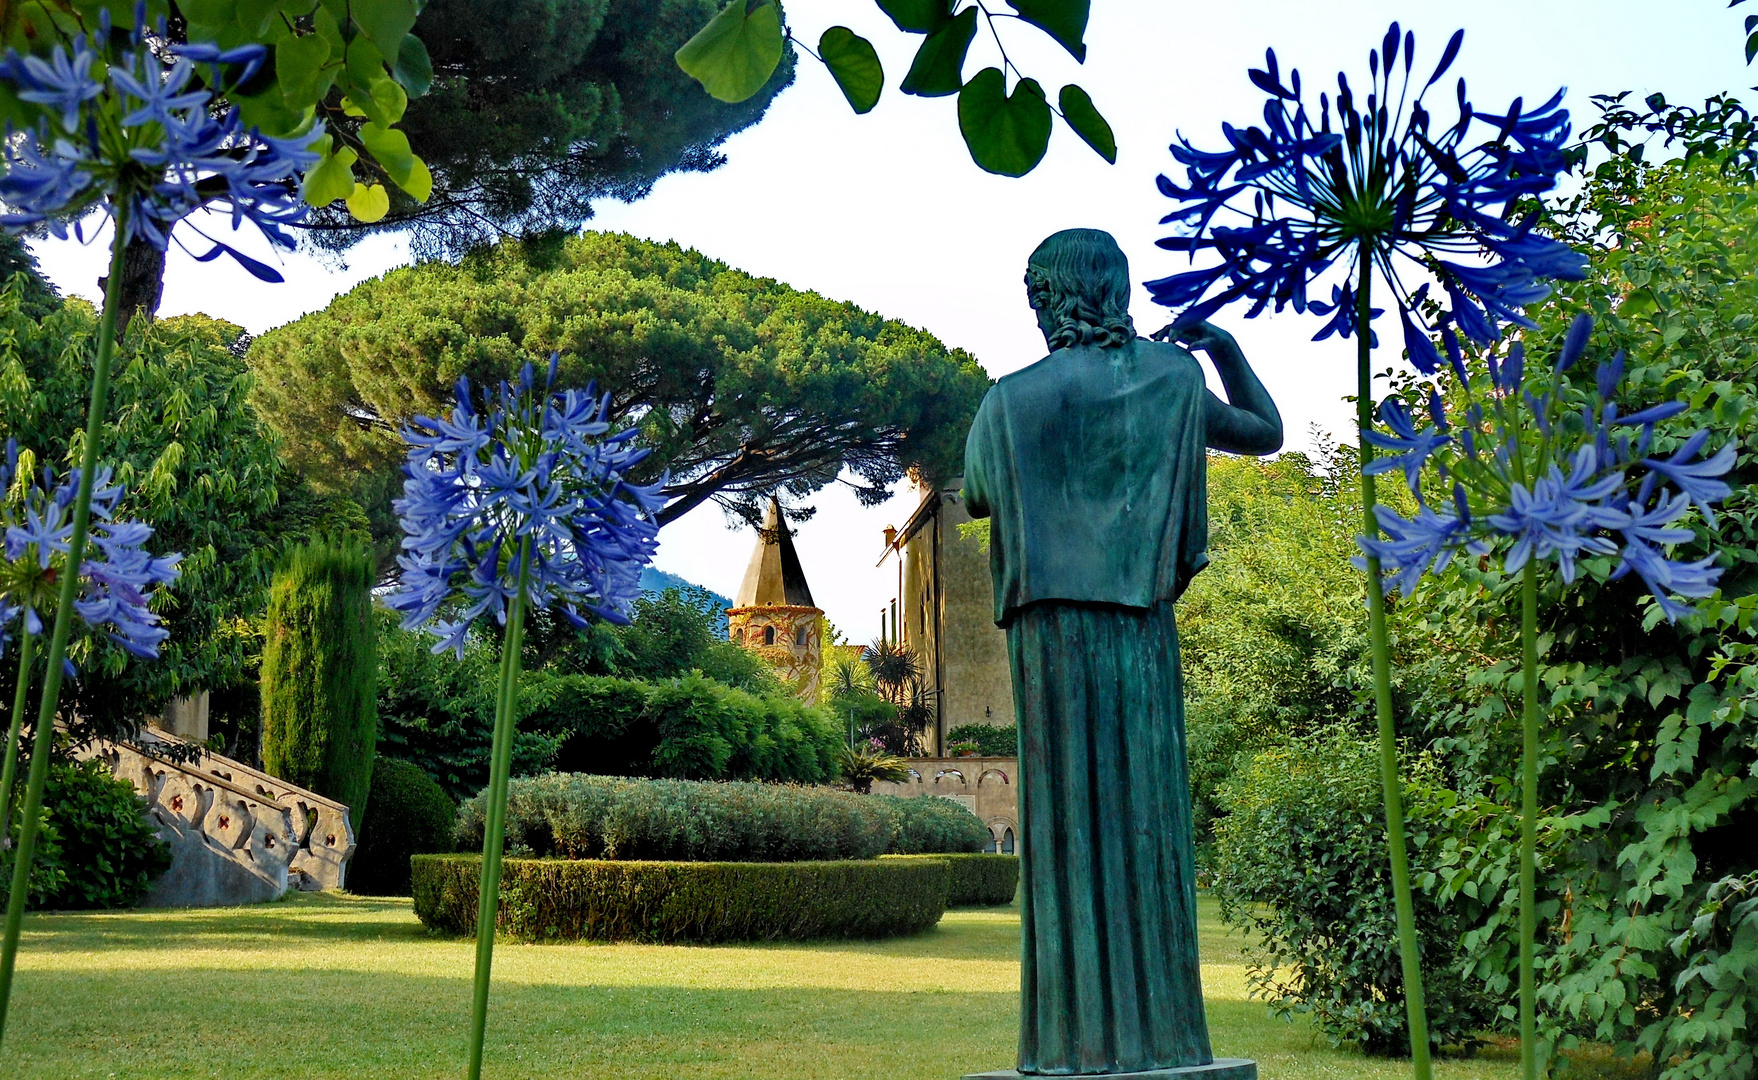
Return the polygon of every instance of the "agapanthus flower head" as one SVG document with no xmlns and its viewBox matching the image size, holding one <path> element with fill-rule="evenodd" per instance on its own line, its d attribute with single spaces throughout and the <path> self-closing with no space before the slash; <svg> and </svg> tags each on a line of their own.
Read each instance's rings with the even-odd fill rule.
<svg viewBox="0 0 1758 1080">
<path fill-rule="evenodd" d="M 598 396 L 595 387 L 555 392 L 556 360 L 541 385 L 528 363 L 517 381 L 477 397 L 464 377 L 458 381 L 455 407 L 446 418 L 419 417 L 403 432 L 409 448 L 403 497 L 394 503 L 404 533 L 398 585 L 385 602 L 403 615 L 404 628 L 426 627 L 440 638 L 433 651 L 450 648 L 462 655 L 469 628 L 486 615 L 504 623 L 527 557 L 525 602 L 532 610 L 556 609 L 574 625 L 585 626 L 585 613 L 623 624 L 638 593 L 640 573 L 657 548 L 657 512 L 663 504 L 663 479 L 647 486 L 630 481 L 629 473 L 649 452 L 633 445 L 634 429 L 614 431 L 608 417 L 609 395 Z"/>
<path fill-rule="evenodd" d="M 177 580 L 181 555 L 154 557 L 144 547 L 154 530 L 139 521 L 117 520 L 115 514 L 124 492 L 105 468 L 94 479 L 91 507 L 93 526 L 80 569 L 84 584 L 73 607 L 87 625 L 135 656 L 157 658 L 159 644 L 169 635 L 150 606 L 153 587 Z M 65 573 L 72 526 L 73 506 L 81 475 L 77 468 L 59 482 L 47 467 L 36 484 L 19 475 L 17 442 L 8 441 L 5 464 L 0 464 L 0 491 L 9 493 L 0 507 L 0 524 L 4 529 L 4 561 L 0 565 L 0 652 L 8 640 L 16 620 L 27 634 L 41 634 L 58 598 L 60 576 Z"/>
<path fill-rule="evenodd" d="M 1712 506 L 1732 494 L 1724 478 L 1736 462 L 1732 443 L 1705 457 L 1709 432 L 1696 431 L 1665 458 L 1647 455 L 1656 427 L 1686 410 L 1683 402 L 1665 402 L 1622 417 L 1615 399 L 1624 370 L 1622 353 L 1598 368 L 1591 389 L 1577 387 L 1566 374 L 1588 347 L 1593 320 L 1583 314 L 1574 321 L 1554 363 L 1544 372 L 1526 371 L 1523 343 L 1516 343 L 1497 365 L 1487 355 L 1481 368 L 1459 365 L 1466 375 L 1453 389 L 1466 404 L 1459 444 L 1433 434 L 1445 424 L 1441 416 L 1427 433 L 1417 433 L 1403 404 L 1395 397 L 1382 404 L 1379 414 L 1391 433 L 1371 432 L 1369 440 L 1400 455 L 1376 460 L 1377 472 L 1403 467 L 1419 508 L 1410 519 L 1383 504 L 1374 510 L 1386 537 L 1357 537 L 1362 550 L 1378 559 L 1387 586 L 1409 593 L 1426 573 L 1441 571 L 1458 549 L 1487 554 L 1499 546 L 1507 573 L 1519 572 L 1530 562 L 1554 561 L 1565 583 L 1575 580 L 1580 559 L 1593 555 L 1618 558 L 1607 580 L 1637 574 L 1669 621 L 1690 614 L 1694 608 L 1680 600 L 1712 596 L 1721 573 L 1713 555 L 1677 560 L 1668 552 L 1697 538 L 1696 532 L 1679 524 L 1695 505 L 1710 528 L 1716 526 Z M 1450 485 L 1453 507 L 1438 512 L 1429 506 L 1429 490 L 1440 484 Z M 1439 407 L 1439 396 L 1430 395 L 1431 412 Z M 1642 429 L 1634 445 L 1627 430 Z M 1480 443 L 1493 452 L 1478 454 Z"/>
<path fill-rule="evenodd" d="M 198 43 L 168 50 L 177 57 L 168 67 L 150 47 L 143 12 L 139 14 L 127 49 L 111 49 L 109 31 L 54 46 L 47 58 L 8 52 L 0 60 L 0 80 L 11 84 L 20 99 L 40 105 L 48 113 L 35 127 L 9 133 L 4 152 L 5 174 L 0 177 L 0 226 L 15 231 L 41 224 L 58 237 L 83 233 L 79 218 L 97 208 L 121 224 L 129 238 L 143 238 L 163 251 L 171 241 L 173 228 L 203 207 L 230 215 L 234 230 L 248 219 L 274 244 L 290 249 L 295 242 L 285 228 L 306 216 L 298 176 L 319 158 L 310 148 L 320 131 L 282 140 L 243 127 L 236 109 L 217 115 L 211 106 L 215 90 L 238 86 L 263 63 L 267 50 L 255 44 L 228 50 Z M 205 262 L 225 253 L 261 280 L 280 281 L 278 271 L 208 236 L 211 247 L 197 258 Z M 198 62 L 211 70 L 208 86 L 191 83 Z"/>
<path fill-rule="evenodd" d="M 1322 91 L 1310 108 L 1297 70 L 1284 80 L 1273 50 L 1249 78 L 1268 94 L 1261 127 L 1223 126 L 1226 150 L 1201 151 L 1182 138 L 1170 148 L 1186 174 L 1182 183 L 1161 175 L 1160 191 L 1179 204 L 1161 223 L 1178 225 L 1180 233 L 1157 242 L 1167 250 L 1215 256 L 1214 263 L 1146 283 L 1156 302 L 1182 310 L 1179 322 L 1203 320 L 1235 299 L 1249 300 L 1248 317 L 1289 306 L 1329 318 L 1314 339 L 1356 332 L 1355 279 L 1361 262 L 1368 262 L 1394 293 L 1412 364 L 1429 374 L 1443 363 L 1430 333 L 1450 338 L 1455 326 L 1474 342 L 1494 342 L 1504 322 L 1532 327 L 1522 308 L 1549 295 L 1545 280 L 1583 278 L 1586 260 L 1567 245 L 1534 231 L 1534 219 L 1515 217 L 1520 201 L 1552 188 L 1566 164 L 1563 148 L 1571 127 L 1561 92 L 1531 109 L 1518 99 L 1501 115 L 1480 113 L 1468 102 L 1463 78 L 1457 81 L 1455 118 L 1445 125 L 1430 113 L 1426 98 L 1458 58 L 1464 31 L 1455 33 L 1425 83 L 1414 83 L 1414 37 L 1393 23 L 1378 49 L 1371 51 L 1365 95 L 1339 73 L 1335 95 Z M 1308 297 L 1315 280 L 1337 270 L 1329 302 Z M 1431 277 L 1447 297 L 1438 317 L 1425 311 Z"/>
</svg>

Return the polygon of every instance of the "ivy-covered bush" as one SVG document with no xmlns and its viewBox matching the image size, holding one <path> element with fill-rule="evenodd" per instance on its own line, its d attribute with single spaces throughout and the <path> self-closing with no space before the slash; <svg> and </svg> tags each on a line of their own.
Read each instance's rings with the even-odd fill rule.
<svg viewBox="0 0 1758 1080">
<path fill-rule="evenodd" d="M 143 813 L 144 803 L 129 783 L 116 778 L 100 760 L 88 760 L 80 763 L 51 763 L 44 792 L 45 822 L 36 853 L 29 906 L 38 909 L 126 908 L 138 904 L 156 878 L 171 866 L 171 852 Z M 18 800 L 8 818 L 16 838 Z M 4 866 L 10 871 L 12 847 L 4 853 Z"/>
<path fill-rule="evenodd" d="M 989 830 L 979 818 L 961 805 L 949 799 L 930 796 L 906 797 L 871 795 L 868 798 L 887 808 L 893 816 L 894 834 L 886 852 L 893 854 L 922 854 L 981 853 L 992 840 Z"/>
<path fill-rule="evenodd" d="M 1308 1013 L 1332 1045 L 1356 1044 L 1371 1054 L 1407 1053 L 1409 1047 L 1377 762 L 1378 742 L 1340 726 L 1259 753 L 1229 780 L 1221 796 L 1228 813 L 1217 825 L 1213 855 L 1214 888 L 1226 920 L 1253 930 L 1249 985 L 1279 1014 Z M 1461 975 L 1465 960 L 1463 936 L 1478 914 L 1464 898 L 1445 906 L 1423 892 L 1416 894 L 1416 924 L 1421 945 L 1430 1036 L 1435 1047 L 1468 1047 L 1496 1015 L 1496 1003 L 1476 980 Z M 1420 825 L 1428 810 L 1412 799 L 1409 844 L 1413 872 L 1421 874 L 1433 864 L 1435 840 Z"/>
<path fill-rule="evenodd" d="M 555 773 L 515 779 L 510 784 L 506 824 L 509 853 L 575 859 L 787 862 L 809 860 L 873 858 L 887 850 L 896 831 L 896 814 L 878 800 L 835 790 L 743 782 L 704 782 L 606 777 L 580 774 Z M 481 794 L 464 804 L 459 814 L 458 843 L 461 850 L 482 848 L 485 799 Z"/>
<path fill-rule="evenodd" d="M 870 938 L 923 932 L 938 923 L 946 907 L 949 871 L 945 859 L 880 859 L 782 863 L 559 860 L 508 858 L 504 863 L 497 928 L 521 940 L 619 940 L 716 942 L 742 940 L 804 940 L 829 937 Z M 414 858 L 414 911 L 429 928 L 457 934 L 473 934 L 477 925 L 480 856 L 423 856 Z"/>
<path fill-rule="evenodd" d="M 363 823 L 357 834 L 357 848 L 348 866 L 346 881 L 349 890 L 364 895 L 410 895 L 410 856 L 452 851 L 458 806 L 444 790 L 419 767 L 399 759 L 381 758 L 375 763 Z"/>
<path fill-rule="evenodd" d="M 948 744 L 964 743 L 973 745 L 979 755 L 989 757 L 1018 757 L 1018 732 L 1017 725 L 998 726 L 985 724 L 965 724 L 949 729 L 946 737 Z"/>
</svg>

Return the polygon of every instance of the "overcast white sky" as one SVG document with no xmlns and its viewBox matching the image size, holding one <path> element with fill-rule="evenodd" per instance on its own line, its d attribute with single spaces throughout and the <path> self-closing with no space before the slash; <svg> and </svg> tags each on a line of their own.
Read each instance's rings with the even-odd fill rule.
<svg viewBox="0 0 1758 1080">
<path fill-rule="evenodd" d="M 602 205 L 595 226 L 688 245 L 742 269 L 855 303 L 923 328 L 974 354 L 995 377 L 1033 362 L 1044 351 L 1020 285 L 1025 259 L 1044 235 L 1079 225 L 1111 230 L 1129 255 L 1137 282 L 1173 272 L 1176 260 L 1153 246 L 1165 206 L 1152 181 L 1172 164 L 1165 147 L 1176 130 L 1216 146 L 1221 122 L 1251 123 L 1261 112 L 1262 96 L 1245 78 L 1269 46 L 1316 84 L 1329 84 L 1341 68 L 1356 81 L 1390 20 L 1399 18 L 1417 34 L 1417 67 L 1431 65 L 1454 28 L 1468 31 L 1455 72 L 1467 76 L 1477 106 L 1499 112 L 1515 96 L 1541 100 L 1563 84 L 1578 121 L 1592 115 L 1588 95 L 1627 89 L 1688 101 L 1758 83 L 1758 71 L 1742 64 L 1741 9 L 1729 11 L 1721 0 L 1485 0 L 1472 4 L 1279 0 L 1221 3 L 1180 0 L 1094 0 L 1085 68 L 1029 27 L 1010 27 L 1009 53 L 1052 92 L 1069 80 L 1085 86 L 1117 132 L 1119 163 L 1108 165 L 1059 125 L 1044 164 L 1021 181 L 988 176 L 972 166 L 956 131 L 954 99 L 921 100 L 895 93 L 916 39 L 897 33 L 871 0 L 789 0 L 785 10 L 796 34 L 813 46 L 823 29 L 839 21 L 876 42 L 886 67 L 888 90 L 875 112 L 856 118 L 817 63 L 802 57 L 799 78 L 758 126 L 727 142 L 728 164 L 714 173 L 667 177 L 645 201 Z M 265 286 L 222 262 L 202 265 L 176 252 L 170 260 L 162 314 L 206 312 L 260 333 L 324 305 L 355 283 L 408 261 L 395 239 L 374 239 L 357 247 L 343 268 L 298 254 L 280 259 L 288 283 Z M 817 601 L 852 641 L 876 634 L 878 612 L 894 593 L 895 575 L 875 568 L 885 524 L 902 524 L 915 500 L 901 495 L 882 507 L 862 510 L 843 489 L 816 497 L 819 513 L 796 538 Z M 1222 313 L 1281 407 L 1293 449 L 1307 445 L 1310 426 L 1346 433 L 1353 346 L 1309 341 L 1318 320 L 1291 314 L 1248 321 Z M 749 529 L 730 533 L 719 511 L 708 505 L 665 529 L 656 565 L 724 593 L 735 592 L 753 539 Z M 104 251 L 53 241 L 36 245 L 46 271 L 63 291 L 96 299 Z M 1165 312 L 1138 296 L 1134 316 L 1145 331 L 1163 325 Z M 979 37 L 967 74 L 993 61 Z M 245 248 L 269 258 L 259 241 Z"/>
</svg>

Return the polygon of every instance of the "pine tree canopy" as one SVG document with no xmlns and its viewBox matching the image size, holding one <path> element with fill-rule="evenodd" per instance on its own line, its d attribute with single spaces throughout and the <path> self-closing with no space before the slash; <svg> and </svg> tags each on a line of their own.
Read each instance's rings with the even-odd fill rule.
<svg viewBox="0 0 1758 1080">
<path fill-rule="evenodd" d="M 326 308 L 260 337 L 247 355 L 258 380 L 252 401 L 282 436 L 287 460 L 318 486 L 354 494 L 371 515 L 381 541 L 394 532 L 389 503 L 401 486 L 402 426 L 415 416 L 447 411 L 460 375 L 477 384 L 513 378 L 526 361 L 542 367 L 552 350 L 560 353 L 559 387 L 597 386 L 610 394 L 613 418 L 639 426 L 641 443 L 653 450 L 638 480 L 670 474 L 662 525 L 710 499 L 755 521 L 768 494 L 779 488 L 803 497 L 840 478 L 873 504 L 912 467 L 942 478 L 959 472 L 965 434 L 989 380 L 969 353 L 948 349 L 932 335 L 855 307 L 741 272 L 675 244 L 654 244 L 625 235 L 589 233 L 543 244 L 504 243 L 454 264 L 427 262 L 361 284 Z"/>
<path fill-rule="evenodd" d="M 412 31 L 427 48 L 435 75 L 428 94 L 410 99 L 400 127 L 433 174 L 434 190 L 424 205 L 393 189 L 391 211 L 372 227 L 352 220 L 340 203 L 314 213 L 311 227 L 318 246 L 346 249 L 369 231 L 407 231 L 417 259 L 456 255 L 507 235 L 524 236 L 577 227 L 592 216 L 592 201 L 606 197 L 630 200 L 644 196 L 659 177 L 675 171 L 708 171 L 725 162 L 718 148 L 729 136 L 759 121 L 774 96 L 794 80 L 792 49 L 757 95 L 735 105 L 714 100 L 673 62 L 673 53 L 721 7 L 716 0 L 429 0 Z"/>
</svg>

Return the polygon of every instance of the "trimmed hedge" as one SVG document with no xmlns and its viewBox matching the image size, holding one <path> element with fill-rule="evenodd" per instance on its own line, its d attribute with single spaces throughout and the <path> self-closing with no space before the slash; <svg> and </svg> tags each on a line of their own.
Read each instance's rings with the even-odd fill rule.
<svg viewBox="0 0 1758 1080">
<path fill-rule="evenodd" d="M 932 796 L 903 797 L 883 795 L 866 796 L 883 805 L 893 816 L 894 834 L 885 851 L 890 854 L 931 854 L 980 853 L 993 840 L 987 826 L 965 807 L 950 799 Z"/>
<path fill-rule="evenodd" d="M 657 942 L 793 941 L 835 937 L 870 938 L 920 933 L 936 925 L 946 908 L 950 871 L 946 859 L 922 858 L 783 863 L 611 861 L 607 860 L 505 859 L 497 930 L 519 941 L 630 940 Z M 481 866 L 479 855 L 419 855 L 412 858 L 414 911 L 429 929 L 459 934 L 475 933 Z"/>
<path fill-rule="evenodd" d="M 896 831 L 894 814 L 885 802 L 841 791 L 746 782 L 703 782 L 617 778 L 579 774 L 557 773 L 513 779 L 508 789 L 507 846 L 511 854 L 574 859 L 782 862 L 835 859 L 871 859 L 887 850 Z M 460 808 L 457 847 L 466 850 L 483 846 L 485 792 Z"/>
<path fill-rule="evenodd" d="M 947 907 L 990 907 L 1012 904 L 1019 881 L 1019 858 L 1011 855 L 979 853 L 975 854 L 908 855 L 885 856 L 894 859 L 909 858 L 942 860 L 948 864 L 949 871 Z"/>
</svg>

